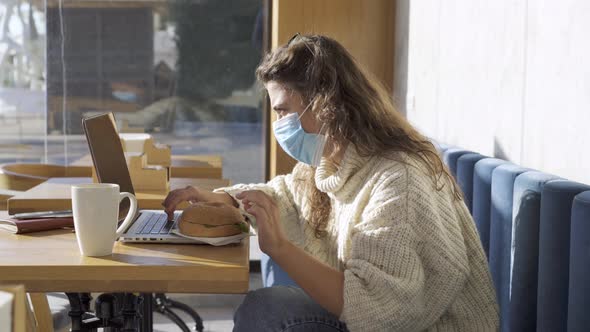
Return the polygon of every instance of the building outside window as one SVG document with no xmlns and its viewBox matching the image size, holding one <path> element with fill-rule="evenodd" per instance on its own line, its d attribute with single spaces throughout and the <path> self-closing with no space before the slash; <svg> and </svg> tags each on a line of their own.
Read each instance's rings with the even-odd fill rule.
<svg viewBox="0 0 590 332">
<path fill-rule="evenodd" d="M 262 56 L 263 5 L 261 0 L 152 0 L 148 1 L 20 0 L 0 0 L 0 129 L 0 163 L 23 162 L 69 164 L 89 153 L 81 126 L 81 119 L 86 116 L 106 112 L 114 112 L 120 132 L 148 132 L 159 142 L 171 145 L 173 155 L 215 154 L 223 156 L 223 175 L 234 183 L 263 181 L 265 173 L 265 136 L 262 88 L 255 83 L 254 71 Z"/>
</svg>

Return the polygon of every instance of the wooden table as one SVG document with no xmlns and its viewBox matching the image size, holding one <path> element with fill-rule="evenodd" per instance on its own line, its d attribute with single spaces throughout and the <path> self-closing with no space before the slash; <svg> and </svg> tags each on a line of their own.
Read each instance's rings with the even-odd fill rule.
<svg viewBox="0 0 590 332">
<path fill-rule="evenodd" d="M 249 277 L 249 238 L 244 239 L 241 243 L 218 247 L 206 245 L 176 244 L 135 244 L 115 243 L 113 255 L 101 257 L 85 257 L 80 255 L 75 234 L 67 230 L 55 230 L 53 231 L 16 235 L 0 231 L 0 284 L 23 284 L 27 292 L 67 292 L 71 293 L 98 292 L 142 292 L 144 296 L 142 331 L 151 331 L 151 293 L 177 292 L 194 293 L 244 293 L 248 291 Z M 34 294 L 35 298 L 39 298 L 39 294 Z"/>
<path fill-rule="evenodd" d="M 71 210 L 71 185 L 76 184 L 89 183 L 93 182 L 91 178 L 50 178 L 49 180 L 21 194 L 14 196 L 7 201 L 8 209 L 9 214 L 21 213 L 26 212 L 60 210 Z M 229 185 L 229 180 L 225 179 L 207 179 L 185 178 L 171 178 L 170 185 L 171 190 L 185 187 L 188 185 L 196 186 L 202 189 L 211 190 Z M 168 192 L 148 191 L 143 192 L 136 192 L 138 203 L 140 209 L 162 209 L 161 205 Z M 185 207 L 186 203 L 178 207 L 181 209 Z"/>
<path fill-rule="evenodd" d="M 101 257 L 81 257 L 75 235 L 72 230 L 55 230 L 51 231 L 17 235 L 0 231 L 0 283 L 23 284 L 28 292 L 163 292 L 196 293 L 244 293 L 248 291 L 249 265 L 249 241 L 247 237 L 241 243 L 218 247 L 196 244 L 137 244 L 116 242 L 113 255 Z"/>
<path fill-rule="evenodd" d="M 207 178 L 222 179 L 222 157 L 218 155 L 172 155 L 171 160 L 170 177 L 189 178 Z M 70 166 L 79 166 L 92 168 L 93 164 L 90 153 L 72 163 Z"/>
</svg>

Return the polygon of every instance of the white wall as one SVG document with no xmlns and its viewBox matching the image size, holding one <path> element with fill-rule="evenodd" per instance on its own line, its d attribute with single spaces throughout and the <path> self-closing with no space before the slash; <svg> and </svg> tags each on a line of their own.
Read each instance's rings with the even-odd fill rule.
<svg viewBox="0 0 590 332">
<path fill-rule="evenodd" d="M 518 164 L 590 184 L 590 0 L 444 0 L 425 0 L 403 1 L 399 0 L 397 16 L 408 14 L 407 31 L 398 26 L 397 38 L 407 37 L 407 77 L 396 76 L 396 83 L 406 81 L 395 91 L 409 120 L 427 136 L 488 155 L 507 159 Z M 404 63 L 403 59 L 396 59 L 396 63 Z M 395 51 L 403 57 L 404 52 Z"/>
</svg>

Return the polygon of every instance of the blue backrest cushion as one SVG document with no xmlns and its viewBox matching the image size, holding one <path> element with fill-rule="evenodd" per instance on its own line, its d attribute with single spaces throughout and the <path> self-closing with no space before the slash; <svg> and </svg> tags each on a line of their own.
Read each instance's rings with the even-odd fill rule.
<svg viewBox="0 0 590 332">
<path fill-rule="evenodd" d="M 458 158 L 457 163 L 457 182 L 463 193 L 465 203 L 471 214 L 472 212 L 473 191 L 474 173 L 474 168 L 476 163 L 480 160 L 486 158 L 486 156 L 476 153 L 470 153 L 462 155 Z"/>
<path fill-rule="evenodd" d="M 511 256 L 511 267 L 509 313 L 509 331 L 536 331 L 537 300 L 535 295 L 537 291 L 538 265 L 539 233 L 541 192 L 547 181 L 560 179 L 556 176 L 536 171 L 530 171 L 522 174 L 517 177 L 514 184 L 513 205 L 513 212 Z"/>
<path fill-rule="evenodd" d="M 571 221 L 571 212 L 573 200 L 576 195 L 584 191 L 590 190 L 590 186 L 570 181 L 559 180 L 549 182 L 543 187 L 541 199 L 541 209 L 539 235 L 539 263 L 537 307 L 537 323 L 538 331 L 567 331 L 568 291 L 569 285 L 569 268 Z"/>
<path fill-rule="evenodd" d="M 472 214 L 481 239 L 482 245 L 487 257 L 489 258 L 489 236 L 490 228 L 491 206 L 491 195 L 492 173 L 494 169 L 500 165 L 509 163 L 507 161 L 494 158 L 486 158 L 479 161 L 475 164 L 473 177 Z"/>
<path fill-rule="evenodd" d="M 448 167 L 453 177 L 456 179 L 457 169 L 457 162 L 458 158 L 465 154 L 470 153 L 474 153 L 471 151 L 458 148 L 450 148 L 446 150 L 445 150 L 443 154 L 443 160 L 444 162 Z"/>
<path fill-rule="evenodd" d="M 496 167 L 492 173 L 492 181 L 491 202 L 492 206 L 490 220 L 489 264 L 490 270 L 496 291 L 500 308 L 500 315 L 501 331 L 507 331 L 509 322 L 510 259 L 511 252 L 510 248 L 512 235 L 512 212 L 514 183 L 517 176 L 530 170 L 513 164 L 505 164 Z"/>
<path fill-rule="evenodd" d="M 567 327 L 569 332 L 577 332 L 588 331 L 590 324 L 590 216 L 590 191 L 586 191 L 575 196 L 572 206 L 571 223 L 570 252 L 570 264 L 568 310 L 568 322 Z"/>
</svg>

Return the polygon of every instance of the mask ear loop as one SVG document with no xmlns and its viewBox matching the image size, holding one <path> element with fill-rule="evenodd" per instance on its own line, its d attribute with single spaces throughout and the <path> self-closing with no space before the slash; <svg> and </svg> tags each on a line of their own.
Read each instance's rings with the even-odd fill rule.
<svg viewBox="0 0 590 332">
<path fill-rule="evenodd" d="M 306 113 L 309 108 L 310 110 L 310 107 L 312 103 L 310 102 L 306 107 L 302 113 L 301 114 L 300 116 L 299 114 L 298 120 L 300 120 L 302 116 Z"/>
<path fill-rule="evenodd" d="M 319 165 L 325 149 L 328 139 L 324 131 L 325 125 L 325 123 L 323 123 L 317 135 L 319 137 L 318 140 L 318 144 L 316 147 L 316 149 L 312 158 L 312 165 L 310 166 L 316 167 L 320 166 Z"/>
<path fill-rule="evenodd" d="M 322 130 L 324 129 L 326 124 L 324 123 L 323 123 L 318 132 L 318 135 L 322 135 L 325 136 L 325 132 Z"/>
<path fill-rule="evenodd" d="M 306 107 L 299 117 L 298 116 L 298 121 L 300 121 L 300 120 L 307 110 L 311 108 L 310 107 L 312 103 L 310 102 Z M 320 135 L 324 135 L 324 136 L 326 135 L 322 134 L 323 128 L 325 127 L 325 123 L 323 123 L 318 133 L 316 134 Z"/>
</svg>

